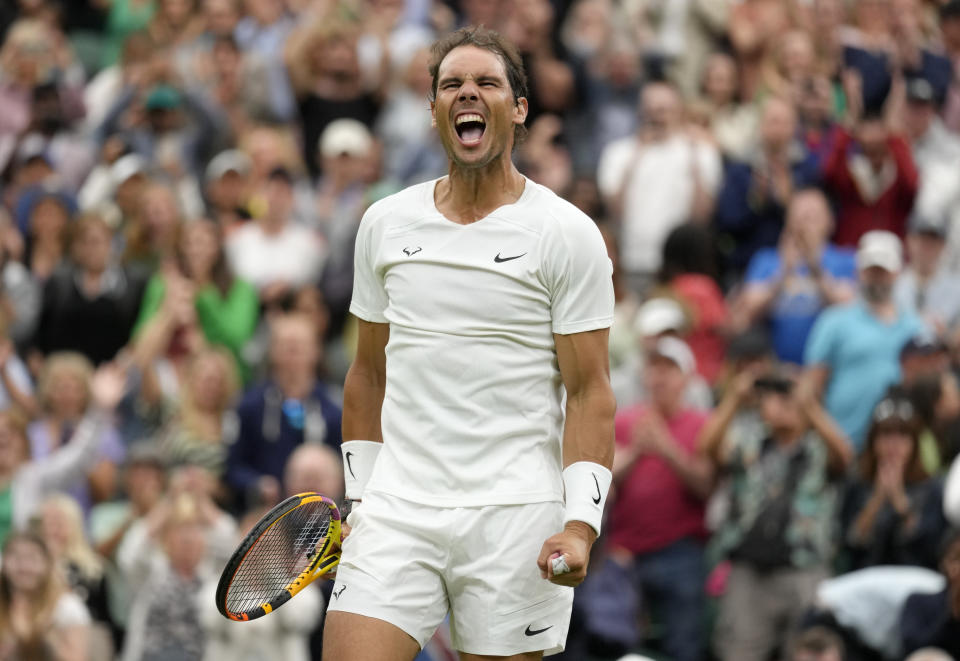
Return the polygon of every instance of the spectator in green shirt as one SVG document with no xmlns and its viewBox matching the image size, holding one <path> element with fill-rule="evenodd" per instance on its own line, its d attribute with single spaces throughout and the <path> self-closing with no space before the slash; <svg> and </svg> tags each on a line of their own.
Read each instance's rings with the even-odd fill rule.
<svg viewBox="0 0 960 661">
<path fill-rule="evenodd" d="M 176 338 L 191 326 L 198 327 L 207 343 L 227 348 L 233 355 L 244 381 L 248 379 L 250 371 L 242 356 L 242 349 L 254 333 L 259 313 L 259 305 L 256 290 L 246 281 L 233 277 L 228 268 L 224 256 L 220 231 L 215 223 L 206 219 L 184 224 L 177 246 L 176 264 L 161 268 L 148 282 L 139 317 L 132 334 L 142 343 L 148 331 L 157 339 L 160 352 L 175 350 Z"/>
</svg>

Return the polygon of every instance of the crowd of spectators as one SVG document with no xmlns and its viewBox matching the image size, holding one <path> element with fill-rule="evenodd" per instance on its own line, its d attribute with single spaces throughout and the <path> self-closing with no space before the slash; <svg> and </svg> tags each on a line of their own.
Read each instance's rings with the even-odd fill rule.
<svg viewBox="0 0 960 661">
<path fill-rule="evenodd" d="M 447 162 L 429 115 L 429 43 L 459 26 L 484 24 L 507 35 L 521 52 L 530 80 L 528 134 L 514 155 L 521 172 L 577 205 L 600 224 L 614 267 L 615 321 L 610 334 L 611 378 L 618 401 L 613 496 L 588 579 L 577 591 L 566 659 L 573 661 L 653 658 L 695 661 L 960 660 L 960 498 L 960 0 L 7 0 L 0 10 L 0 661 L 319 659 L 328 583 L 312 586 L 274 615 L 243 625 L 220 618 L 211 598 L 225 558 L 257 517 L 287 494 L 311 489 L 342 498 L 340 390 L 355 341 L 349 309 L 356 228 L 366 207 L 395 190 L 445 174 Z M 422 656 L 453 659 L 442 630 Z"/>
</svg>

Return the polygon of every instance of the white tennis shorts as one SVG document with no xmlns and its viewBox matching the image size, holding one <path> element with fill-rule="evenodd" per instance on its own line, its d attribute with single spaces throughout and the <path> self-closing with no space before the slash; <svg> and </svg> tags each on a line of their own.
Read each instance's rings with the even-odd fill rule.
<svg viewBox="0 0 960 661">
<path fill-rule="evenodd" d="M 328 610 L 350 612 L 387 621 L 412 636 L 423 648 L 449 611 L 452 642 L 457 650 L 472 654 L 505 656 L 542 650 L 551 655 L 564 649 L 572 609 L 573 589 L 553 584 L 541 577 L 536 562 L 544 540 L 562 530 L 563 505 L 555 502 L 470 508 L 430 507 L 379 493 L 368 494 L 350 517 L 353 529 L 345 544 Z"/>
</svg>

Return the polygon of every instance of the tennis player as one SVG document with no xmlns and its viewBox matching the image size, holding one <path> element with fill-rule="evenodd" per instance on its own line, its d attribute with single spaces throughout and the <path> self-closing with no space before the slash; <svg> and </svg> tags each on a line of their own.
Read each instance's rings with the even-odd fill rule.
<svg viewBox="0 0 960 661">
<path fill-rule="evenodd" d="M 495 33 L 481 28 L 460 30 L 433 45 L 431 113 L 449 160 L 448 176 L 406 189 L 371 206 L 358 228 L 352 312 L 359 320 L 359 346 L 345 383 L 342 448 L 348 499 L 363 501 L 354 508 L 328 610 L 323 657 L 338 661 L 411 661 L 449 612 L 452 641 L 464 660 L 497 659 L 531 660 L 564 649 L 575 585 L 585 578 L 590 548 L 596 538 L 611 477 L 615 401 L 608 382 L 607 335 L 613 312 L 611 266 L 600 233 L 592 220 L 547 189 L 523 177 L 510 159 L 528 112 L 526 76 L 515 48 Z"/>
</svg>

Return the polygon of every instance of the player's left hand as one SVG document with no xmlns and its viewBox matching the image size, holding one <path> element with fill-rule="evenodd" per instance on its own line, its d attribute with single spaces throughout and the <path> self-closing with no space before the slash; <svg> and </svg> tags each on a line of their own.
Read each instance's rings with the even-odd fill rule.
<svg viewBox="0 0 960 661">
<path fill-rule="evenodd" d="M 596 536 L 592 528 L 585 523 L 578 521 L 572 521 L 567 523 L 563 531 L 547 539 L 543 545 L 537 561 L 541 573 L 541 577 L 559 585 L 574 587 L 582 583 L 586 576 L 590 551 Z M 569 572 L 557 575 L 553 574 L 553 558 L 564 555 Z"/>
</svg>

